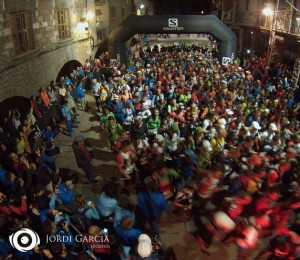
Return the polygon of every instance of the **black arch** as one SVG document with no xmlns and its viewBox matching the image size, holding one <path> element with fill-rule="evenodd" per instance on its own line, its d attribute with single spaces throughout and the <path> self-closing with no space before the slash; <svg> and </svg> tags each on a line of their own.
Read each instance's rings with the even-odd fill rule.
<svg viewBox="0 0 300 260">
<path fill-rule="evenodd" d="M 231 62 L 235 59 L 236 51 L 236 41 L 237 43 L 236 35 L 214 15 L 191 15 L 187 16 L 179 15 L 170 16 L 166 15 L 156 16 L 134 16 L 132 15 L 123 21 L 123 23 L 111 32 L 108 38 L 108 43 L 110 58 L 119 60 L 122 62 L 126 62 L 126 49 L 125 42 L 127 41 L 136 34 L 148 34 L 152 33 L 156 34 L 163 33 L 172 34 L 206 33 L 210 34 L 220 42 L 218 47 L 220 60 L 223 65 L 224 57 L 227 62 L 229 58 Z M 177 19 L 178 27 L 173 27 L 169 26 L 169 19 Z"/>
<path fill-rule="evenodd" d="M 71 60 L 69 61 L 63 65 L 63 66 L 60 70 L 57 76 L 56 81 L 57 82 L 59 81 L 62 76 L 68 75 L 75 69 L 79 66 L 79 67 L 83 65 L 78 61 L 76 60 Z"/>
</svg>

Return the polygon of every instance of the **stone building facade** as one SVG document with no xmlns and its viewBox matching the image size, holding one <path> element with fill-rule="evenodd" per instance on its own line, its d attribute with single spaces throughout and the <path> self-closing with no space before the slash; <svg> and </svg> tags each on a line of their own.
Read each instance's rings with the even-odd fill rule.
<svg viewBox="0 0 300 260">
<path fill-rule="evenodd" d="M 300 35 L 300 14 L 295 10 L 300 8 L 300 0 L 288 1 L 293 5 L 290 5 L 286 0 L 268 0 L 264 1 L 256 0 L 218 0 L 218 1 L 222 9 L 221 20 L 233 30 L 237 34 L 238 42 L 237 55 L 241 58 L 254 55 L 259 55 L 265 51 L 267 51 L 270 42 L 272 27 L 275 34 L 274 41 L 274 46 L 272 54 L 272 62 L 285 62 L 291 65 L 295 59 L 299 54 L 299 46 L 298 39 Z M 270 8 L 274 14 L 267 16 L 263 14 L 263 8 Z"/>
<path fill-rule="evenodd" d="M 0 9 L 0 102 L 12 96 L 22 96 L 29 97 L 32 95 L 37 94 L 40 87 L 49 85 L 51 80 L 55 80 L 60 70 L 67 62 L 75 60 L 83 65 L 86 58 L 96 53 L 97 48 L 97 44 L 105 40 L 110 32 L 120 24 L 129 14 L 135 14 L 136 3 L 132 0 L 1 0 Z M 146 6 L 147 1 L 144 1 Z"/>
</svg>

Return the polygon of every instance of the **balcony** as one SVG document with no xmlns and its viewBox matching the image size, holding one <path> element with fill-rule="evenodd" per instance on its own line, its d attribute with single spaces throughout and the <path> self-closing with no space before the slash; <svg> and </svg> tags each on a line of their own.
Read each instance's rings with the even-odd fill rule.
<svg viewBox="0 0 300 260">
<path fill-rule="evenodd" d="M 261 11 L 239 11 L 235 12 L 232 10 L 231 12 L 224 16 L 223 22 L 229 24 L 227 23 L 258 27 L 262 27 L 262 29 L 271 29 L 272 16 L 267 16 L 263 15 Z M 277 12 L 275 25 L 274 29 L 279 32 L 291 34 L 296 35 L 300 35 L 300 15 L 294 12 L 290 11 L 281 11 Z"/>
<path fill-rule="evenodd" d="M 95 0 L 95 6 L 104 6 L 102 5 L 106 4 L 106 0 Z"/>
</svg>

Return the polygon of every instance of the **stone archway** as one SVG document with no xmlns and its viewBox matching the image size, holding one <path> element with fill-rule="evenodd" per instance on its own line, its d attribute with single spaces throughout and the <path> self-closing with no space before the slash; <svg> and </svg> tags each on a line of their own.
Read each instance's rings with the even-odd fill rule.
<svg viewBox="0 0 300 260">
<path fill-rule="evenodd" d="M 83 66 L 79 61 L 75 60 L 71 60 L 67 62 L 66 62 L 60 70 L 58 74 L 57 75 L 56 82 L 58 82 L 62 76 L 68 75 L 69 76 L 71 72 L 79 66 Z"/>
<path fill-rule="evenodd" d="M 3 100 L 0 104 L 0 108 L 2 119 L 8 117 L 9 110 L 17 109 L 20 112 L 21 116 L 21 121 L 25 119 L 27 115 L 30 111 L 31 107 L 31 103 L 30 99 L 23 96 L 14 96 Z"/>
</svg>

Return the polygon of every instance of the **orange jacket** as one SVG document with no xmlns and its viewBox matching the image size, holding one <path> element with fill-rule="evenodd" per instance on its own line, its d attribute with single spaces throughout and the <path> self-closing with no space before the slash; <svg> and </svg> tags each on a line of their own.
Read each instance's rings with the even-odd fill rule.
<svg viewBox="0 0 300 260">
<path fill-rule="evenodd" d="M 48 107 L 50 103 L 48 95 L 46 91 L 42 91 L 40 94 L 41 98 L 43 101 L 46 107 Z"/>
</svg>

